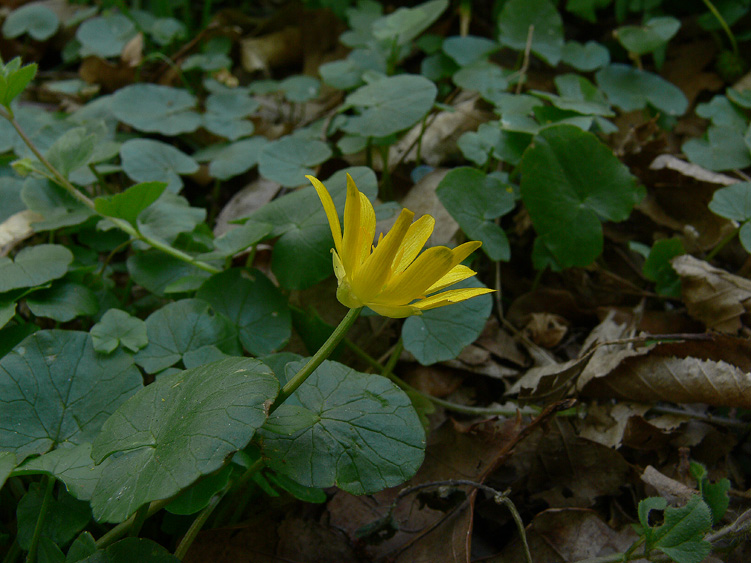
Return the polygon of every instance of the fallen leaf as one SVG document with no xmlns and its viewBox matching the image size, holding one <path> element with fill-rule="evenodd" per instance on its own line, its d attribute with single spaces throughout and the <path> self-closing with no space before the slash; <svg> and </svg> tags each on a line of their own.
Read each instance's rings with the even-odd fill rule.
<svg viewBox="0 0 751 563">
<path fill-rule="evenodd" d="M 279 183 L 260 177 L 247 185 L 233 196 L 220 212 L 217 218 L 214 230 L 215 236 L 220 236 L 235 226 L 230 224 L 233 220 L 248 216 L 253 212 L 272 200 L 282 187 Z"/>
<path fill-rule="evenodd" d="M 665 401 L 675 403 L 704 403 L 715 406 L 751 408 L 751 374 L 724 361 L 704 360 L 692 357 L 683 358 L 652 355 L 626 359 L 607 376 L 592 380 L 582 390 L 583 395 L 599 398 L 605 397 L 647 402 Z"/>
<path fill-rule="evenodd" d="M 527 536 L 534 562 L 557 563 L 565 563 L 625 552 L 639 537 L 630 526 L 625 526 L 619 531 L 614 530 L 607 525 L 596 512 L 586 509 L 566 508 L 564 509 L 549 509 L 537 514 L 527 528 Z M 519 541 L 515 541 L 507 546 L 500 555 L 483 560 L 487 563 L 517 563 L 525 560 Z M 634 559 L 634 563 L 645 563 L 645 559 Z"/>
<path fill-rule="evenodd" d="M 683 506 L 697 491 L 676 480 L 669 477 L 660 472 L 652 466 L 648 465 L 640 477 L 643 482 L 653 488 L 657 495 L 665 498 L 671 506 Z"/>
<path fill-rule="evenodd" d="M 660 170 L 667 169 L 677 172 L 686 177 L 702 182 L 726 186 L 741 182 L 738 179 L 716 172 L 708 170 L 698 165 L 680 159 L 670 154 L 663 154 L 654 159 L 649 168 L 652 170 Z"/>
<path fill-rule="evenodd" d="M 710 265 L 689 255 L 684 255 L 672 259 L 671 264 L 682 279 L 682 295 L 688 311 L 691 316 L 705 323 L 707 328 L 727 333 L 736 333 L 743 325 L 743 316 L 747 315 L 751 309 L 751 281 Z"/>
<path fill-rule="evenodd" d="M 10 216 L 0 224 L 0 256 L 5 256 L 19 243 L 33 235 L 35 232 L 31 225 L 36 222 L 42 221 L 44 217 L 37 213 L 30 210 L 24 210 Z"/>
</svg>

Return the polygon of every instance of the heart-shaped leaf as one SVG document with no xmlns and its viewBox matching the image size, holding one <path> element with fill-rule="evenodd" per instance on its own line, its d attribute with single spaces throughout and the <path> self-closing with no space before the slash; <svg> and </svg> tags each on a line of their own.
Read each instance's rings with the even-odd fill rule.
<svg viewBox="0 0 751 563">
<path fill-rule="evenodd" d="M 25 247 L 16 255 L 14 261 L 7 257 L 0 257 L 0 293 L 14 289 L 39 286 L 65 275 L 74 256 L 65 246 L 50 244 L 41 244 L 39 245 Z"/>
<path fill-rule="evenodd" d="M 263 453 L 274 470 L 305 486 L 314 487 L 329 487 L 335 485 L 352 494 L 368 494 L 399 484 L 412 477 L 422 463 L 425 445 L 424 431 L 407 395 L 389 380 L 379 375 L 363 374 L 336 362 L 324 361 L 287 401 L 269 417 L 269 426 L 261 430 Z M 307 428 L 298 428 L 300 408 L 309 411 Z M 287 375 L 294 374 L 304 362 L 293 362 L 286 366 Z"/>
<path fill-rule="evenodd" d="M 266 410 L 278 393 L 278 381 L 269 368 L 259 361 L 246 358 L 229 358 L 196 368 L 161 377 L 120 406 L 104 424 L 93 444 L 92 455 L 97 464 L 112 456 L 94 492 L 91 502 L 95 517 L 99 521 L 120 522 L 147 502 L 171 497 L 200 478 L 219 469 L 230 454 L 245 447 L 266 419 Z"/>
<path fill-rule="evenodd" d="M 587 266 L 602 252 L 603 239 L 601 220 L 622 221 L 628 217 L 634 205 L 644 197 L 643 189 L 637 188 L 635 179 L 628 170 L 595 135 L 569 125 L 560 125 L 545 129 L 537 136 L 525 153 L 521 163 L 521 194 L 542 244 L 553 254 L 562 267 Z"/>
<path fill-rule="evenodd" d="M 202 119 L 201 115 L 195 112 L 196 99 L 190 94 L 186 90 L 153 84 L 133 84 L 119 89 L 112 97 L 111 110 L 117 119 L 142 131 L 160 133 L 166 135 L 175 135 L 194 131 L 201 125 Z M 154 180 L 157 178 L 147 178 L 142 181 Z"/>
<path fill-rule="evenodd" d="M 67 442 L 78 444 L 91 440 L 106 419 L 125 400 L 142 387 L 142 378 L 130 355 L 118 351 L 108 356 L 96 355 L 87 332 L 51 330 L 38 332 L 28 337 L 0 360 L 0 449 L 15 452 L 20 462 L 29 455 L 44 453 L 56 444 Z"/>
</svg>

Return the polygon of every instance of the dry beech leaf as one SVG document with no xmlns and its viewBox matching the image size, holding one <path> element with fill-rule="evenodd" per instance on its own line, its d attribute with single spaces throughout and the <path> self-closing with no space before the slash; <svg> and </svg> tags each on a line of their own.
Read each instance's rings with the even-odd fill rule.
<svg viewBox="0 0 751 563">
<path fill-rule="evenodd" d="M 577 561 L 624 552 L 638 539 L 636 532 L 628 525 L 618 532 L 609 527 L 595 511 L 587 509 L 566 508 L 564 509 L 548 509 L 536 515 L 527 529 L 527 537 L 530 549 L 535 561 L 544 561 L 548 563 L 561 563 Z M 524 555 L 519 541 L 513 541 L 500 554 L 484 560 L 488 563 L 517 563 L 524 560 Z"/>
<path fill-rule="evenodd" d="M 658 496 L 664 497 L 671 506 L 683 506 L 697 491 L 676 480 L 665 475 L 649 464 L 640 477 L 643 482 L 656 490 Z"/>
<path fill-rule="evenodd" d="M 143 54 L 144 40 L 143 33 L 139 32 L 123 47 L 120 58 L 128 67 L 137 67 L 143 62 Z"/>
<path fill-rule="evenodd" d="M 729 333 L 736 333 L 742 326 L 742 316 L 751 311 L 751 281 L 714 267 L 689 255 L 675 257 L 670 263 L 682 279 L 682 295 L 689 314 L 693 317 L 705 323 L 708 329 Z"/>
<path fill-rule="evenodd" d="M 267 71 L 271 68 L 295 64 L 300 61 L 303 52 L 302 45 L 302 31 L 300 27 L 294 26 L 288 26 L 278 31 L 256 38 L 241 39 L 240 44 L 241 62 L 243 69 L 249 72 L 262 71 Z"/>
<path fill-rule="evenodd" d="M 260 208 L 274 198 L 281 188 L 279 183 L 260 177 L 250 183 L 234 195 L 219 213 L 214 230 L 214 235 L 218 237 L 236 226 L 230 223 L 237 219 L 248 216 L 254 211 Z"/>
<path fill-rule="evenodd" d="M 751 374 L 735 366 L 723 361 L 705 360 L 693 357 L 680 358 L 651 355 L 645 357 L 631 358 L 624 361 L 612 372 L 605 377 L 592 380 L 581 392 L 585 395 L 595 397 L 605 397 L 647 402 L 664 401 L 679 403 L 703 403 L 716 406 L 751 408 Z"/>
<path fill-rule="evenodd" d="M 706 169 L 698 165 L 680 159 L 670 154 L 663 154 L 654 159 L 648 168 L 655 170 L 669 169 L 677 172 L 684 176 L 703 182 L 726 186 L 741 182 L 738 179 Z"/>
<path fill-rule="evenodd" d="M 32 227 L 33 222 L 43 221 L 44 217 L 37 213 L 30 210 L 24 210 L 10 216 L 0 224 L 0 256 L 5 256 L 19 243 L 33 235 L 35 231 Z"/>
<path fill-rule="evenodd" d="M 420 146 L 420 159 L 431 166 L 439 166 L 449 158 L 457 154 L 457 142 L 460 136 L 468 131 L 476 131 L 480 124 L 493 118 L 493 114 L 481 110 L 476 107 L 479 96 L 471 93 L 468 98 L 455 104 L 452 111 L 442 111 L 429 119 L 425 128 L 421 122 L 414 126 L 401 140 L 390 147 L 389 152 L 389 166 L 393 169 L 402 159 L 406 162 L 413 162 L 417 160 L 418 140 L 422 135 Z"/>
</svg>

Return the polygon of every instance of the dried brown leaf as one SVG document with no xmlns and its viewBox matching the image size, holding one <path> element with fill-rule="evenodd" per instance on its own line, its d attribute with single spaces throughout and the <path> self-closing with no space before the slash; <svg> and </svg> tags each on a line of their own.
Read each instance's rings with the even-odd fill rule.
<svg viewBox="0 0 751 563">
<path fill-rule="evenodd" d="M 742 317 L 751 311 L 751 281 L 710 265 L 689 255 L 684 255 L 672 259 L 671 264 L 681 278 L 683 299 L 691 316 L 705 323 L 707 328 L 728 333 L 736 333 L 742 326 Z"/>
<path fill-rule="evenodd" d="M 648 402 L 663 401 L 678 403 L 704 403 L 715 406 L 751 408 L 751 374 L 724 361 L 704 360 L 692 357 L 681 358 L 650 355 L 645 357 L 630 358 L 621 363 L 618 367 L 605 377 L 594 379 L 583 388 L 582 394 L 594 397 L 613 397 L 627 400 Z"/>
</svg>

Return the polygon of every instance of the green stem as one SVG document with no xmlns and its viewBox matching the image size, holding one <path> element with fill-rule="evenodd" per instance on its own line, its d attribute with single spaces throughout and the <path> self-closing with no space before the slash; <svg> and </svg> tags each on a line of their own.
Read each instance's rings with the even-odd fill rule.
<svg viewBox="0 0 751 563">
<path fill-rule="evenodd" d="M 296 375 L 286 383 L 279 393 L 275 401 L 271 406 L 269 410 L 269 415 L 280 406 L 307 378 L 329 356 L 344 337 L 355 321 L 363 308 L 350 309 L 350 310 L 320 349 L 316 352 Z"/>
<path fill-rule="evenodd" d="M 392 201 L 394 198 L 388 161 L 389 159 L 389 145 L 383 145 L 378 148 L 381 155 L 382 162 L 381 191 L 380 195 L 382 200 L 387 201 Z"/>
<path fill-rule="evenodd" d="M 210 500 L 208 504 L 199 514 L 194 520 L 189 528 L 181 540 L 175 551 L 175 556 L 182 561 L 204 524 L 226 494 L 230 487 L 228 486 L 221 491 L 215 494 Z"/>
<path fill-rule="evenodd" d="M 714 258 L 717 254 L 720 251 L 737 236 L 740 230 L 740 227 L 737 227 L 731 232 L 722 239 L 706 256 L 706 260 L 710 260 Z"/>
<path fill-rule="evenodd" d="M 736 40 L 729 26 L 722 15 L 710 0 L 703 0 L 704 3 L 717 20 L 720 25 L 728 37 L 735 55 L 738 55 L 738 49 Z"/>
<path fill-rule="evenodd" d="M 25 143 L 41 163 L 52 173 L 54 181 L 66 190 L 72 197 L 98 214 L 94 202 L 72 184 L 42 155 L 33 142 L 25 133 L 15 119 L 4 111 L 0 111 L 0 116 L 8 120 Z M 129 223 L 121 219 L 112 217 L 104 217 L 132 237 L 144 241 L 152 247 L 182 261 L 189 263 L 198 268 L 213 273 L 219 273 L 221 270 L 209 264 L 196 260 L 188 254 L 158 240 L 149 237 L 142 234 Z"/>
<path fill-rule="evenodd" d="M 33 563 L 37 560 L 38 547 L 44 523 L 52 498 L 55 481 L 51 476 L 45 475 L 42 480 L 45 487 L 44 495 L 38 517 L 35 526 L 28 554 L 26 559 L 27 563 Z"/>
<path fill-rule="evenodd" d="M 133 523 L 128 532 L 128 537 L 138 537 L 141 529 L 144 523 L 148 517 L 148 513 L 149 505 L 145 504 L 135 512 Z"/>
<path fill-rule="evenodd" d="M 134 515 L 117 525 L 106 533 L 100 539 L 95 542 L 97 548 L 102 549 L 113 543 L 126 535 L 135 522 L 137 514 Z M 147 516 L 148 518 L 163 508 L 172 501 L 172 498 L 152 502 L 148 505 Z"/>
</svg>

